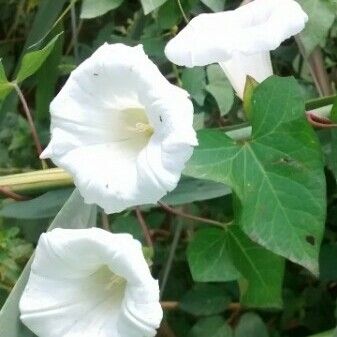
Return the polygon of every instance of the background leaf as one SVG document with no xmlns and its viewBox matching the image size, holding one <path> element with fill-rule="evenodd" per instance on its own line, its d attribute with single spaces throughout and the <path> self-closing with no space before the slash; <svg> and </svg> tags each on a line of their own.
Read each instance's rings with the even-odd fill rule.
<svg viewBox="0 0 337 337">
<path fill-rule="evenodd" d="M 123 0 L 83 0 L 82 3 L 81 14 L 81 18 L 84 19 L 89 19 L 97 17 L 102 15 L 118 7 L 122 4 Z"/>
<path fill-rule="evenodd" d="M 242 316 L 241 317 L 239 323 L 236 328 L 234 336 L 237 337 L 267 337 L 269 336 L 267 328 L 263 321 L 257 314 L 251 313 L 247 313 Z"/>
<path fill-rule="evenodd" d="M 179 304 L 179 308 L 193 315 L 198 316 L 206 316 L 218 314 L 226 310 L 230 302 L 230 298 L 223 284 L 219 285 L 213 284 L 198 284 L 193 289 L 186 293 L 180 301 Z"/>
<path fill-rule="evenodd" d="M 35 73 L 41 66 L 47 58 L 53 49 L 55 44 L 61 33 L 53 38 L 43 49 L 27 53 L 23 57 L 21 65 L 16 78 L 16 82 L 21 82 L 27 78 Z"/>
<path fill-rule="evenodd" d="M 233 333 L 232 330 L 225 320 L 220 316 L 214 316 L 199 320 L 193 327 L 189 333 L 187 337 L 211 337 L 209 336 L 216 337 L 233 337 Z"/>
<path fill-rule="evenodd" d="M 162 198 L 162 202 L 172 205 L 180 205 L 189 203 L 197 201 L 207 200 L 230 194 L 230 189 L 226 186 L 222 184 L 211 181 L 187 177 L 183 177 L 180 181 L 175 189 Z"/>
<path fill-rule="evenodd" d="M 69 0 L 60 0 L 56 1 L 52 0 L 41 0 L 38 7 L 35 17 L 28 35 L 23 48 L 23 52 L 26 53 L 27 49 L 42 40 L 50 31 L 58 18 L 62 12 L 64 6 Z"/>
<path fill-rule="evenodd" d="M 234 102 L 234 98 L 235 98 L 233 89 L 230 83 L 226 77 L 223 71 L 219 65 L 211 65 L 207 67 L 207 75 L 209 83 L 206 87 L 206 90 L 213 96 L 217 103 L 219 107 L 221 116 L 226 115 L 230 110 Z"/>
<path fill-rule="evenodd" d="M 63 205 L 70 196 L 73 190 L 72 188 L 68 188 L 70 189 L 65 189 L 50 191 L 34 199 L 26 201 L 16 202 L 11 202 L 4 205 L 0 210 L 0 216 L 8 218 L 23 219 L 42 219 L 54 217 L 59 211 Z"/>
<path fill-rule="evenodd" d="M 165 3 L 168 0 L 140 0 L 144 11 L 145 16 L 146 15 L 152 12 L 152 11 L 156 9 Z"/>
<path fill-rule="evenodd" d="M 323 45 L 330 29 L 334 21 L 335 17 L 335 11 L 333 6 L 331 2 L 324 0 L 297 0 L 301 5 L 304 10 L 309 16 L 309 20 L 305 28 L 299 35 L 303 44 L 308 55 L 312 52 L 315 47 L 319 45 Z"/>
<path fill-rule="evenodd" d="M 187 90 L 190 94 L 193 99 L 201 106 L 204 102 L 206 95 L 205 87 L 206 87 L 206 76 L 204 69 L 201 67 L 196 67 L 194 68 L 185 68 L 182 72 L 181 80 L 182 82 L 183 88 Z"/>
<path fill-rule="evenodd" d="M 216 12 L 223 11 L 224 9 L 226 0 L 201 0 L 201 2 L 205 4 L 208 7 L 214 12 Z"/>
</svg>

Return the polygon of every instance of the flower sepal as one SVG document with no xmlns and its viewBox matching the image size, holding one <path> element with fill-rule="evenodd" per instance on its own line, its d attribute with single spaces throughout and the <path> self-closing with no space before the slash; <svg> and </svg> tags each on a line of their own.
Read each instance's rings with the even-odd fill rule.
<svg viewBox="0 0 337 337">
<path fill-rule="evenodd" d="M 247 120 L 251 120 L 252 100 L 253 94 L 256 88 L 259 84 L 252 76 L 248 75 L 247 74 L 246 79 L 243 95 L 243 106 L 244 114 Z"/>
</svg>

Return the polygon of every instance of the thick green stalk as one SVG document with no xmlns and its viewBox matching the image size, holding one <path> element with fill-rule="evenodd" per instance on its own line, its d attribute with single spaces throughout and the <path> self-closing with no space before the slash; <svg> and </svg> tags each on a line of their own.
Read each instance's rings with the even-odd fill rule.
<svg viewBox="0 0 337 337">
<path fill-rule="evenodd" d="M 7 188 L 16 193 L 29 194 L 35 194 L 41 192 L 63 187 L 71 186 L 73 183 L 71 176 L 62 169 L 56 168 L 51 169 L 40 170 L 29 172 L 10 175 L 0 177 L 0 188 Z"/>
</svg>

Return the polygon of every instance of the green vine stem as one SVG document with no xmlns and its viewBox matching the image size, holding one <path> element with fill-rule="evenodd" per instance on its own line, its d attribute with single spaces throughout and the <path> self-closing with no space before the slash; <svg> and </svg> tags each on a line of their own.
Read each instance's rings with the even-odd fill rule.
<svg viewBox="0 0 337 337">
<path fill-rule="evenodd" d="M 40 170 L 4 176 L 0 176 L 0 190 L 4 188 L 12 192 L 25 195 L 33 195 L 45 192 L 54 189 L 68 187 L 73 185 L 72 177 L 62 169 L 58 168 Z M 333 102 L 336 97 L 332 96 L 330 97 L 326 97 L 308 102 L 306 107 L 321 107 L 312 112 L 319 117 L 326 118 L 330 117 L 331 105 L 324 106 Z M 250 126 L 246 126 L 226 132 L 228 136 L 236 140 L 248 139 L 252 131 Z"/>
<path fill-rule="evenodd" d="M 305 106 L 306 106 L 306 111 L 320 108 L 333 104 L 337 98 L 337 95 L 332 95 L 334 96 L 328 96 L 320 98 L 307 101 Z M 324 117 L 328 117 L 326 116 L 321 116 Z"/>
</svg>

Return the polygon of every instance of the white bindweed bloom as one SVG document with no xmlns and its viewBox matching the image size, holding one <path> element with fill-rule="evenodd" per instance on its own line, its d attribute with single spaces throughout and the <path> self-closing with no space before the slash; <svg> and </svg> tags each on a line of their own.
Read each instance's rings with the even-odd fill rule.
<svg viewBox="0 0 337 337">
<path fill-rule="evenodd" d="M 73 71 L 63 88 L 50 105 L 51 117 L 51 141 L 40 158 L 51 158 L 55 164 L 65 169 L 74 177 L 74 181 L 86 203 L 96 203 L 108 213 L 118 212 L 135 205 L 155 203 L 176 187 L 185 164 L 192 154 L 194 146 L 198 145 L 193 125 L 193 106 L 186 91 L 169 83 L 143 51 L 142 45 L 131 47 L 121 44 L 105 44 Z"/>
<path fill-rule="evenodd" d="M 98 228 L 72 230 L 68 229 L 56 229 L 41 236 L 37 247 L 28 282 L 22 296 L 20 303 L 21 321 L 39 337 L 154 337 L 163 315 L 159 300 L 159 291 L 158 282 L 152 278 L 151 274 L 142 252 L 141 244 L 130 235 L 126 234 L 113 234 Z"/>
<path fill-rule="evenodd" d="M 174 38 L 166 45 L 165 52 L 169 60 L 178 65 L 190 67 L 207 65 L 213 63 L 219 63 L 226 74 L 238 96 L 242 98 L 247 75 L 251 76 L 260 83 L 273 74 L 272 66 L 270 58 L 270 51 L 276 49 L 283 41 L 300 32 L 304 27 L 308 17 L 299 4 L 293 0 L 256 0 L 235 10 L 209 14 L 202 14 L 192 19 L 190 23 Z"/>
</svg>

